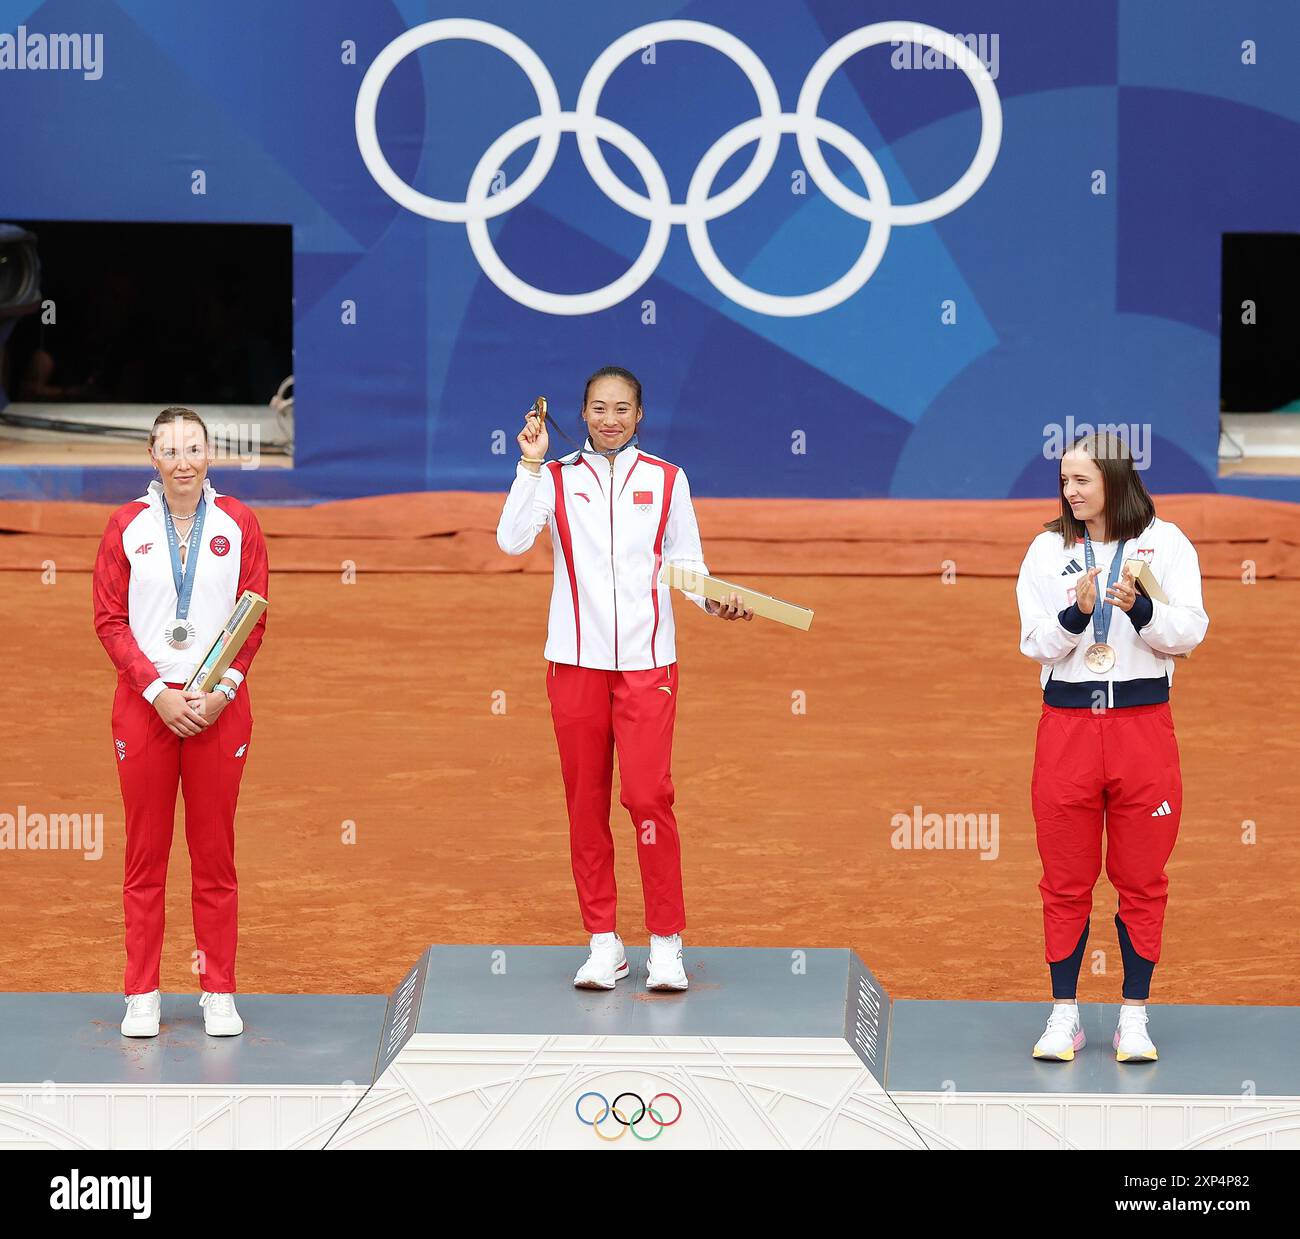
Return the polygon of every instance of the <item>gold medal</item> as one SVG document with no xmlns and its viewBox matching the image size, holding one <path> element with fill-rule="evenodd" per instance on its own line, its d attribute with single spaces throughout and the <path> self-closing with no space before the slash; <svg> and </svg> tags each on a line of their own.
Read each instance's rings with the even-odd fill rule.
<svg viewBox="0 0 1300 1239">
<path fill-rule="evenodd" d="M 1094 643 L 1088 647 L 1085 653 L 1085 662 L 1090 671 L 1100 674 L 1108 672 L 1116 665 L 1116 655 L 1114 649 L 1105 643 Z"/>
</svg>

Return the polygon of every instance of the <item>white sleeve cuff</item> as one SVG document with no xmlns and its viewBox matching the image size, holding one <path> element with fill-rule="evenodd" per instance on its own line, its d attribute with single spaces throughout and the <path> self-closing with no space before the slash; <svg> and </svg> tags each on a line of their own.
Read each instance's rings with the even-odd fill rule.
<svg viewBox="0 0 1300 1239">
<path fill-rule="evenodd" d="M 230 679 L 238 689 L 244 681 L 244 674 L 233 667 L 231 667 L 223 673 L 222 679 Z"/>
<path fill-rule="evenodd" d="M 162 678 L 157 678 L 152 682 L 142 691 L 142 695 L 147 703 L 152 704 L 158 695 L 166 689 L 166 684 Z"/>
<path fill-rule="evenodd" d="M 706 563 L 701 560 L 674 560 L 668 561 L 680 567 L 704 576 L 710 575 Z M 708 604 L 710 600 L 702 595 L 682 590 L 683 596 L 709 614 L 713 614 L 709 609 Z"/>
</svg>

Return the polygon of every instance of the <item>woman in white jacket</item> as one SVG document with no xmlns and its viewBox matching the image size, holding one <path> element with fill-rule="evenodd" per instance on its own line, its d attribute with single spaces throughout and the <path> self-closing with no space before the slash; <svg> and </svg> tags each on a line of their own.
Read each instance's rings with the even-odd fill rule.
<svg viewBox="0 0 1300 1239">
<path fill-rule="evenodd" d="M 1042 665 L 1043 705 L 1038 727 L 1031 794 L 1043 874 L 1040 889 L 1054 1006 L 1045 1031 L 1033 1050 L 1035 1058 L 1070 1061 L 1085 1042 L 1076 1001 L 1077 979 L 1087 940 L 1093 888 L 1102 868 L 1102 832 L 1106 833 L 1106 870 L 1120 901 L 1115 920 L 1124 968 L 1123 1003 L 1113 1044 L 1119 1061 L 1150 1061 L 1158 1056 L 1147 1031 L 1146 1005 L 1154 966 L 1159 960 L 1168 883 L 1164 868 L 1176 838 L 1182 806 L 1181 771 L 1169 700 L 1175 657 L 1185 655 L 1203 640 L 1207 627 L 1196 548 L 1177 527 L 1160 519 L 1124 442 L 1114 435 L 1093 434 L 1077 441 L 1060 464 L 1060 513 L 1032 543 L 1020 570 L 1017 591 L 1021 623 L 1021 651 Z M 1145 560 L 1169 602 L 1154 601 L 1138 590 L 1126 560 Z"/>
<path fill-rule="evenodd" d="M 582 414 L 589 435 L 583 447 L 559 460 L 545 460 L 549 439 L 545 420 L 530 410 L 518 439 L 522 455 L 497 528 L 497 543 L 508 555 L 524 554 L 544 526 L 551 525 L 554 573 L 546 648 L 548 691 L 567 799 L 572 865 L 583 922 L 591 937 L 589 958 L 574 978 L 577 987 L 610 989 L 630 971 L 617 929 L 613 840 L 610 825 L 614 749 L 618 750 L 622 805 L 628 810 L 636 835 L 650 943 L 647 988 L 683 990 L 689 985 L 682 961 L 681 932 L 685 925 L 679 842 L 670 765 L 678 686 L 674 622 L 669 588 L 659 583 L 660 566 L 669 561 L 707 574 L 685 471 L 637 447 L 636 430 L 644 415 L 639 381 L 625 369 L 605 366 L 586 382 Z M 705 611 L 731 620 L 753 616 L 734 595 L 724 606 L 689 594 Z"/>
</svg>

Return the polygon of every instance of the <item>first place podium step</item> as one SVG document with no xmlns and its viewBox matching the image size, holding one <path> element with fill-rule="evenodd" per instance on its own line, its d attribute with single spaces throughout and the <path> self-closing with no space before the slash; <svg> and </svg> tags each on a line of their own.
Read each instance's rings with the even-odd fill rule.
<svg viewBox="0 0 1300 1239">
<path fill-rule="evenodd" d="M 888 1047 L 889 997 L 854 953 L 844 949 L 690 948 L 685 956 L 690 988 L 682 993 L 645 990 L 646 947 L 627 946 L 630 974 L 611 991 L 574 990 L 571 980 L 586 950 L 563 947 L 429 947 L 394 993 L 387 1012 L 375 1087 L 333 1140 L 330 1147 L 382 1147 L 398 1140 L 443 1148 L 668 1147 L 922 1147 L 904 1115 L 887 1098 L 882 1084 Z M 662 1095 L 656 1108 L 664 1126 L 645 1113 L 633 1128 L 622 1124 Z M 606 1104 L 618 1110 L 595 1130 L 590 1121 Z"/>
</svg>

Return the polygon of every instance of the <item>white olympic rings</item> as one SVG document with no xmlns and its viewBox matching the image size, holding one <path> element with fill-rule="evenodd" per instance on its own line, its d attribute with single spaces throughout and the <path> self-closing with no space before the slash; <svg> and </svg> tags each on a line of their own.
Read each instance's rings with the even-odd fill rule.
<svg viewBox="0 0 1300 1239">
<path fill-rule="evenodd" d="M 805 78 L 794 113 L 782 112 L 776 85 L 759 57 L 736 36 L 709 24 L 681 19 L 653 22 L 626 33 L 605 49 L 589 69 L 572 112 L 562 110 L 557 88 L 542 60 L 522 39 L 497 25 L 468 18 L 432 20 L 404 33 L 382 50 L 365 73 L 355 105 L 355 131 L 362 160 L 379 187 L 399 205 L 430 220 L 465 223 L 471 247 L 488 279 L 515 301 L 539 311 L 559 315 L 591 314 L 610 307 L 635 293 L 653 274 L 666 249 L 673 224 L 684 224 L 695 261 L 714 287 L 737 304 L 765 315 L 793 317 L 818 313 L 841 303 L 863 287 L 882 260 L 892 226 L 928 223 L 953 211 L 970 199 L 989 175 L 1001 146 L 1002 108 L 992 78 L 974 51 L 952 35 L 929 26 L 903 21 L 879 22 L 846 34 L 820 56 Z M 980 108 L 981 132 L 975 155 L 963 174 L 944 192 L 915 204 L 894 204 L 880 164 L 854 135 L 818 115 L 817 109 L 830 76 L 860 50 L 895 41 L 917 43 L 941 52 L 970 79 Z M 379 94 L 397 64 L 422 47 L 452 38 L 480 42 L 504 52 L 524 71 L 537 97 L 539 114 L 513 126 L 490 144 L 471 175 L 464 203 L 436 198 L 417 191 L 394 172 L 378 143 L 376 116 Z M 628 129 L 596 114 L 601 95 L 610 77 L 628 56 L 656 42 L 696 42 L 726 55 L 745 73 L 756 95 L 759 115 L 732 128 L 710 146 L 693 173 L 684 203 L 673 203 L 660 163 Z M 557 294 L 531 286 L 507 268 L 490 241 L 486 222 L 518 205 L 542 183 L 553 164 L 562 133 L 575 133 L 582 160 L 597 187 L 611 200 L 650 225 L 641 254 L 621 277 L 598 289 L 574 294 Z M 863 249 L 847 273 L 820 290 L 796 295 L 767 294 L 744 283 L 722 266 L 708 236 L 708 223 L 745 203 L 771 171 L 784 133 L 794 134 L 809 176 L 830 202 L 871 225 Z M 714 179 L 729 157 L 751 141 L 758 144 L 748 169 L 723 192 L 711 196 Z M 868 196 L 853 191 L 833 174 L 819 146 L 824 141 L 841 150 L 862 178 Z M 631 189 L 612 171 L 599 145 L 603 140 L 620 149 L 644 179 L 648 195 Z M 496 193 L 489 192 L 502 164 L 511 154 L 534 139 L 538 147 L 519 178 Z"/>
</svg>

